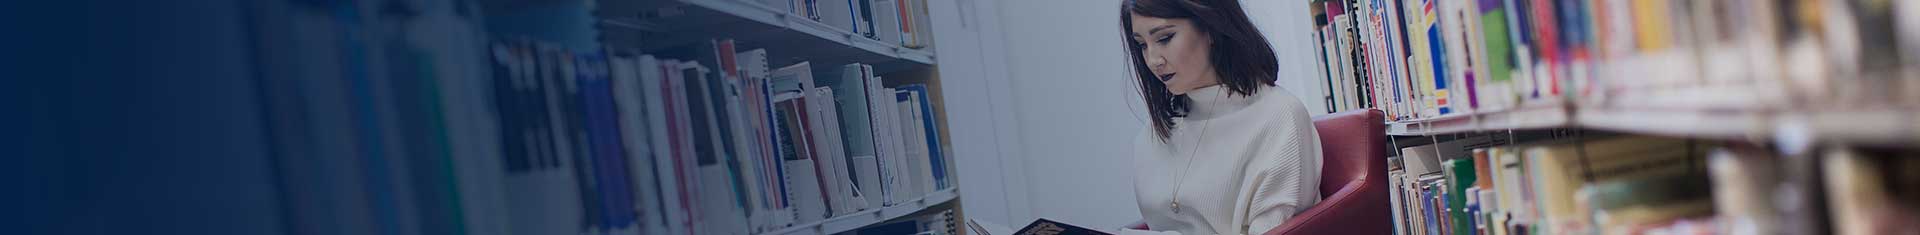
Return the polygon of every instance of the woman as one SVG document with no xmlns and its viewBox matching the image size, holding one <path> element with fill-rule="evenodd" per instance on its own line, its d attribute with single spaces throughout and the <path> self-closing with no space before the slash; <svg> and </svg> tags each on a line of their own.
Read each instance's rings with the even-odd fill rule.
<svg viewBox="0 0 1920 235">
<path fill-rule="evenodd" d="M 1270 47 L 1235 0 L 1123 0 L 1120 15 L 1132 67 L 1153 126 L 1136 140 L 1136 193 L 1146 225 L 1157 232 L 1128 230 L 1121 233 L 1260 234 L 1276 227 L 1320 200 L 1318 186 L 1322 160 L 1318 137 L 1303 104 L 1286 91 L 1275 86 L 1277 61 Z"/>
</svg>

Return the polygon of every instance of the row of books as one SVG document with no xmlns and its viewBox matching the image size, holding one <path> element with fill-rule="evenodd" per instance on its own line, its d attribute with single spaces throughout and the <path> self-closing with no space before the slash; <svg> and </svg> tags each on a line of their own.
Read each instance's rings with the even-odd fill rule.
<svg viewBox="0 0 1920 235">
<path fill-rule="evenodd" d="M 1807 156 L 1784 157 L 1760 148 L 1654 137 L 1620 136 L 1581 140 L 1556 140 L 1516 144 L 1485 138 L 1472 138 L 1400 149 L 1400 155 L 1391 160 L 1388 175 L 1396 234 L 1745 234 L 1766 233 L 1811 234 L 1883 234 L 1898 231 L 1920 215 L 1920 175 L 1894 170 L 1920 166 L 1920 159 L 1888 152 L 1832 147 Z M 1823 230 L 1829 222 L 1833 231 Z"/>
<path fill-rule="evenodd" d="M 736 50 L 732 40 L 719 39 L 651 54 L 621 50 L 576 53 L 529 41 L 498 42 L 493 49 L 496 94 L 500 103 L 504 149 L 510 176 L 519 169 L 553 167 L 567 156 L 578 156 L 574 169 L 556 169 L 563 176 L 541 184 L 576 183 L 587 229 L 616 229 L 635 224 L 644 234 L 741 234 L 758 233 L 910 201 L 950 187 L 949 164 L 938 134 L 940 129 L 929 89 L 920 83 L 883 87 L 883 78 L 863 63 L 838 66 L 835 79 L 816 79 L 814 67 L 807 62 L 771 69 L 766 49 Z"/>
<path fill-rule="evenodd" d="M 927 0 L 755 0 L 765 5 L 798 16 L 821 22 L 833 27 L 867 38 L 900 45 L 909 48 L 923 48 L 931 43 L 932 38 L 929 12 L 927 6 Z"/>
<path fill-rule="evenodd" d="M 1611 99 L 1635 99 L 1637 95 L 1738 88 L 1706 99 L 1702 105 L 1807 106 L 1837 103 L 1858 107 L 1909 106 L 1920 104 L 1920 20 L 1920 3 L 1897 1 L 1883 4 L 1835 0 L 1748 1 L 1725 0 L 1687 1 L 1620 0 L 1616 1 L 1568 0 L 1309 0 L 1326 105 L 1332 110 L 1375 108 L 1385 111 L 1395 120 L 1432 117 L 1481 110 L 1503 110 L 1533 103 L 1562 103 L 1599 104 Z M 1671 106 L 1678 102 L 1638 102 L 1630 105 Z"/>
<path fill-rule="evenodd" d="M 574 156 L 542 155 L 508 173 L 499 143 L 490 82 L 484 60 L 485 32 L 476 9 L 414 1 L 371 5 L 356 1 L 257 1 L 247 6 L 276 14 L 250 14 L 246 39 L 258 55 L 250 64 L 257 75 L 267 139 L 274 165 L 267 168 L 277 179 L 261 179 L 275 184 L 288 234 L 562 234 L 543 226 L 564 227 L 578 235 L 582 224 L 552 224 L 540 218 L 575 215 L 580 194 L 573 182 L 542 184 L 539 180 L 573 178 Z M 573 203 L 577 206 L 529 207 L 523 205 Z M 510 200 L 509 190 L 544 192 L 540 194 L 515 193 Z M 378 17 L 380 12 L 404 17 Z"/>
<path fill-rule="evenodd" d="M 813 69 L 803 63 L 775 72 L 768 68 L 766 49 L 736 51 L 727 39 L 660 53 L 660 58 L 631 50 L 589 49 L 532 38 L 567 38 L 571 35 L 489 35 L 478 9 L 441 4 L 398 3 L 366 6 L 354 1 L 314 2 L 266 1 L 258 7 L 288 14 L 257 15 L 249 39 L 261 46 L 258 72 L 268 132 L 289 232 L 303 234 L 748 234 L 882 207 L 952 187 L 948 154 L 940 139 L 935 88 L 914 84 L 881 85 L 883 80 L 865 64 Z M 834 72 L 820 83 L 845 86 L 813 86 L 810 74 L 816 71 Z"/>
</svg>

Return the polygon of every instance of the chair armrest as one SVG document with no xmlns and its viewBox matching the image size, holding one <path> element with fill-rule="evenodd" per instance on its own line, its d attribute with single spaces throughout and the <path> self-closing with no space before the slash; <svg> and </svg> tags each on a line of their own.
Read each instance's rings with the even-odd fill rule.
<svg viewBox="0 0 1920 235">
<path fill-rule="evenodd" d="M 1390 209 L 1386 193 L 1384 182 L 1369 182 L 1365 180 L 1356 180 L 1349 183 L 1358 185 L 1337 192 L 1326 200 L 1312 207 L 1279 226 L 1262 234 L 1268 235 L 1323 234 L 1347 233 L 1354 234 L 1392 234 L 1391 220 L 1386 213 Z"/>
</svg>

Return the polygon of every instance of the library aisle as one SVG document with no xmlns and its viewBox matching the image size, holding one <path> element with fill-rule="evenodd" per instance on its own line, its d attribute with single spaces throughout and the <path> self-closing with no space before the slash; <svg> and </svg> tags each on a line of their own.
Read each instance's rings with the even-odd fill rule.
<svg viewBox="0 0 1920 235">
<path fill-rule="evenodd" d="M 1039 221 L 1112 232 L 1145 220 L 1136 184 L 1136 143 L 1154 128 L 1129 53 L 1115 1 L 999 0 L 242 0 L 182 1 L 74 0 L 0 2 L 0 67 L 0 144 L 1 234 L 945 235 L 1006 234 Z M 1259 231 L 1319 231 L 1284 226 L 1357 227 L 1403 235 L 1644 234 L 1916 234 L 1920 229 L 1920 0 L 1156 0 L 1199 5 L 1237 3 L 1275 52 L 1277 85 L 1337 132 L 1320 132 L 1322 149 L 1342 149 L 1324 175 L 1319 213 Z"/>
<path fill-rule="evenodd" d="M 979 89 L 948 89 L 949 84 L 972 85 L 980 60 L 948 63 L 942 52 L 971 50 L 969 44 L 941 45 L 944 37 L 978 37 L 957 27 L 977 18 L 949 1 L 911 0 L 266 0 L 167 4 L 90 1 L 4 7 L 40 12 L 12 12 L 8 25 L 27 24 L 25 42 L 7 42 L 9 47 L 60 46 L 27 51 L 7 76 L 8 107 L 25 120 L 6 122 L 26 138 L 0 155 L 27 156 L 9 169 L 22 207 L 4 230 L 36 234 L 534 234 L 758 235 L 959 234 L 963 192 L 956 159 L 983 155 L 979 140 L 949 130 L 975 128 L 960 106 L 978 106 Z"/>
</svg>

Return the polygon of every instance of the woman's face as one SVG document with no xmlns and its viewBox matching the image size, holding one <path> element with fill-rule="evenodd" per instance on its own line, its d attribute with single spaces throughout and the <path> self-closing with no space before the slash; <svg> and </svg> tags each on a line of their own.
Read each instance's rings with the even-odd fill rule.
<svg viewBox="0 0 1920 235">
<path fill-rule="evenodd" d="M 1132 45 L 1140 48 L 1144 62 L 1158 79 L 1165 84 L 1171 94 L 1182 95 L 1193 90 L 1217 84 L 1219 80 L 1210 60 L 1211 41 L 1204 32 L 1197 30 L 1190 19 L 1170 19 L 1136 15 L 1130 15 L 1132 21 L 1131 36 L 1140 45 Z"/>
</svg>

